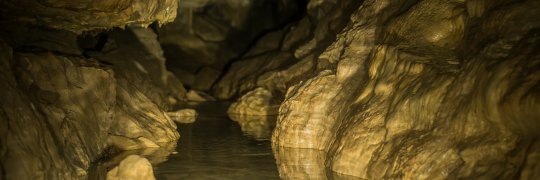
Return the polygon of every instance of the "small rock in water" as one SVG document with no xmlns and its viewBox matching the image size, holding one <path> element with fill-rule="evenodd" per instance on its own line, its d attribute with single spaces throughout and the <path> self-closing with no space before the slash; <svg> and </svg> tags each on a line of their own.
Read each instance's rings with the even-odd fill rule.
<svg viewBox="0 0 540 180">
<path fill-rule="evenodd" d="M 150 162 L 146 158 L 136 155 L 130 155 L 121 161 L 119 165 L 111 170 L 107 174 L 107 180 L 123 180 L 128 179 L 149 180 L 155 180 L 152 166 Z"/>
<path fill-rule="evenodd" d="M 196 117 L 197 119 L 198 113 L 193 109 L 182 109 L 177 111 L 171 112 L 167 112 L 167 115 L 174 121 L 178 123 L 191 123 L 195 122 Z"/>
</svg>

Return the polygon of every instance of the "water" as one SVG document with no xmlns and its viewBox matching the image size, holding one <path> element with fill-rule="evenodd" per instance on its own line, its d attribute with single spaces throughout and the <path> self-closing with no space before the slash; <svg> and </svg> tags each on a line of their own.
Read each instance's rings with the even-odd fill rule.
<svg viewBox="0 0 540 180">
<path fill-rule="evenodd" d="M 227 117 L 226 113 L 227 103 L 212 103 L 205 103 L 197 105 L 195 109 L 199 112 L 199 116 L 194 124 L 181 124 L 178 126 L 181 136 L 176 147 L 177 153 L 170 155 L 166 161 L 155 165 L 154 170 L 157 179 L 271 179 L 279 179 L 279 176 L 269 139 L 272 131 L 275 125 L 275 117 L 234 117 L 238 122 L 233 121 Z"/>
<path fill-rule="evenodd" d="M 151 148 L 127 151 L 116 153 L 112 151 L 111 156 L 98 161 L 92 165 L 89 171 L 89 179 L 105 179 L 108 171 L 118 165 L 120 161 L 132 154 L 140 155 L 148 159 L 154 168 L 154 174 L 158 180 L 195 179 L 277 179 L 318 179 L 341 180 L 356 180 L 361 178 L 338 174 L 327 168 L 325 164 L 327 153 L 321 150 L 278 147 L 273 152 L 269 140 L 275 125 L 276 117 L 266 116 L 233 116 L 234 122 L 226 114 L 227 103 L 212 102 L 200 104 L 193 106 L 200 114 L 195 123 L 191 124 L 179 124 L 178 128 L 181 134 L 181 138 L 177 143 L 161 144 L 161 148 Z"/>
</svg>

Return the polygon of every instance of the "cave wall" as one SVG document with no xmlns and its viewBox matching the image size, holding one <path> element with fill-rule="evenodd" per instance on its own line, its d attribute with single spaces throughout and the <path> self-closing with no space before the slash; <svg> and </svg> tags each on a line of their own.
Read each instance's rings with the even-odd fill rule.
<svg viewBox="0 0 540 180">
<path fill-rule="evenodd" d="M 84 179 L 92 162 L 102 157 L 111 146 L 124 150 L 162 146 L 179 138 L 175 125 L 166 114 L 172 104 L 186 100 L 182 80 L 194 89 L 209 90 L 217 99 L 240 99 L 228 109 L 230 114 L 253 115 L 279 115 L 272 141 L 281 177 L 289 179 L 307 178 L 324 179 L 330 175 L 336 178 L 396 179 L 533 179 L 538 176 L 540 144 L 538 140 L 540 60 L 539 15 L 540 2 L 533 0 L 429 0 L 417 1 L 395 0 L 336 1 L 310 0 L 304 16 L 296 22 L 282 24 L 282 28 L 273 29 L 291 14 L 258 21 L 246 20 L 255 6 L 238 3 L 243 1 L 176 1 L 172 0 L 96 1 L 56 1 L 6 0 L 1 2 L 0 78 L 6 85 L 1 93 L 0 130 L 0 179 Z M 187 69 L 173 70 L 181 81 L 165 69 L 167 52 L 190 52 L 172 61 Z M 290 12 L 287 8 L 290 1 L 279 1 L 273 12 Z M 184 9 L 173 24 L 159 29 L 160 24 L 174 20 L 177 5 Z M 254 26 L 259 23 L 272 21 L 271 26 Z M 153 29 L 138 28 L 156 22 Z M 245 39 L 240 42 L 233 38 L 243 35 Z M 238 47 L 229 47 L 230 43 L 239 43 Z M 270 31 L 259 37 L 263 31 Z"/>
<path fill-rule="evenodd" d="M 151 1 L 138 1 L 2 1 L 0 37 L 0 62 L 1 74 L 0 78 L 4 85 L 0 95 L 0 179 L 86 179 L 92 164 L 101 158 L 106 158 L 113 150 L 129 150 L 142 148 L 167 146 L 171 143 L 175 144 L 179 137 L 175 124 L 166 114 L 173 104 L 185 100 L 185 91 L 181 82 L 165 68 L 165 59 L 156 34 L 151 29 L 139 28 L 154 22 L 161 23 L 172 21 L 176 14 L 177 0 Z M 125 30 L 113 28 L 120 26 Z M 98 31 L 107 28 L 107 32 Z"/>
<path fill-rule="evenodd" d="M 199 90 L 208 91 L 219 78 L 231 62 L 244 55 L 246 50 L 262 35 L 269 31 L 281 28 L 302 15 L 302 9 L 304 5 L 304 0 L 232 0 L 179 0 L 177 17 L 173 22 L 158 28 L 159 39 L 165 51 L 165 55 L 168 60 L 167 64 L 169 69 L 177 75 L 188 88 Z M 272 40 L 277 40 L 282 37 L 277 36 Z"/>
<path fill-rule="evenodd" d="M 316 11 L 319 18 L 317 24 L 338 19 L 345 20 L 346 26 L 333 31 L 327 31 L 331 24 L 301 26 L 317 18 L 303 18 L 285 37 L 303 37 L 294 35 L 294 31 L 314 33 L 290 46 L 285 46 L 287 41 L 280 41 L 281 49 L 271 51 L 272 55 L 263 55 L 246 58 L 234 63 L 214 89 L 216 97 L 224 99 L 245 95 L 229 110 L 231 114 L 254 114 L 258 110 L 275 106 L 275 100 L 260 101 L 266 94 L 257 93 L 263 88 L 273 92 L 275 99 L 281 100 L 277 125 L 272 140 L 281 177 L 290 179 L 307 178 L 327 178 L 328 174 L 337 178 L 353 178 L 378 179 L 390 178 L 407 179 L 534 179 L 539 171 L 537 131 L 540 126 L 540 107 L 538 90 L 540 66 L 538 32 L 538 1 L 486 1 L 482 0 L 456 1 L 431 0 L 417 1 L 363 1 L 357 6 L 350 5 L 348 1 L 329 2 L 312 0 L 308 5 L 308 14 L 315 9 L 332 9 L 328 11 Z M 352 7 L 352 14 L 337 13 Z M 318 37 L 324 37 L 331 43 L 321 43 Z M 285 52 L 283 47 L 293 47 Z M 254 104 L 245 99 L 255 99 Z"/>
</svg>

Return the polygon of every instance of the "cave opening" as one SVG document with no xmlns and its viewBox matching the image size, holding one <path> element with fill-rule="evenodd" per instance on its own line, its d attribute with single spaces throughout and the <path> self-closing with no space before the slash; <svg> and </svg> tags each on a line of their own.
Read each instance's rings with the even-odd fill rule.
<svg viewBox="0 0 540 180">
<path fill-rule="evenodd" d="M 0 80 L 4 83 L 0 92 L 0 179 L 535 179 L 540 176 L 540 144 L 538 140 L 540 125 L 540 0 L 205 0 L 78 0 L 2 0 L 0 14 Z"/>
</svg>

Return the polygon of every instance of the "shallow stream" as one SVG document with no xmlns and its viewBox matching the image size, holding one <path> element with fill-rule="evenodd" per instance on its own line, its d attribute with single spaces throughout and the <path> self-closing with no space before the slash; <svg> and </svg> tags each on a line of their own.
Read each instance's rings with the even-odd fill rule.
<svg viewBox="0 0 540 180">
<path fill-rule="evenodd" d="M 204 103 L 192 107 L 198 111 L 199 115 L 195 123 L 191 124 L 179 124 L 178 126 L 181 136 L 176 147 L 176 153 L 170 155 L 165 162 L 157 164 L 153 169 L 157 179 L 271 179 L 279 179 L 279 176 L 269 140 L 272 130 L 275 124 L 275 117 L 268 117 L 251 121 L 243 119 L 238 122 L 233 121 L 227 116 L 226 111 L 228 103 Z"/>
</svg>

